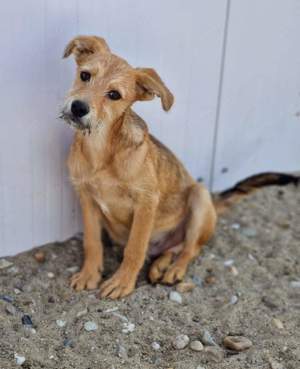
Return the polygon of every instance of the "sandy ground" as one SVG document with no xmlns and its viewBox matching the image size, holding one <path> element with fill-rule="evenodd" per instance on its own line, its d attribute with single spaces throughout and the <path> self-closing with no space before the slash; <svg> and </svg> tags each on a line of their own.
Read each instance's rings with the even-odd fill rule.
<svg viewBox="0 0 300 369">
<path fill-rule="evenodd" d="M 47 260 L 43 263 L 38 263 L 33 256 L 37 249 L 6 259 L 14 264 L 0 270 L 0 369 L 17 368 L 15 354 L 25 358 L 22 368 L 33 369 L 41 368 L 112 369 L 126 368 L 221 369 L 300 369 L 300 287 L 297 283 L 300 279 L 300 226 L 300 191 L 291 186 L 285 189 L 273 188 L 262 190 L 237 205 L 225 216 L 220 219 L 216 236 L 205 248 L 201 256 L 191 265 L 186 280 L 193 280 L 197 286 L 190 292 L 182 293 L 182 303 L 171 301 L 168 294 L 176 288 L 149 285 L 143 271 L 136 292 L 128 298 L 118 301 L 98 300 L 96 291 L 76 293 L 69 288 L 68 279 L 82 260 L 81 241 L 77 239 L 45 246 L 39 249 L 44 251 Z M 222 356 L 215 358 L 206 349 L 196 353 L 188 346 L 181 350 L 174 348 L 173 341 L 178 334 L 185 334 L 192 340 L 200 340 L 206 329 L 219 347 L 213 348 Z M 241 335 L 250 339 L 253 344 L 251 348 L 240 353 L 228 350 L 223 346 L 223 338 L 229 334 Z M 121 255 L 117 249 L 106 247 L 106 275 L 110 275 L 119 263 Z M 87 331 L 84 324 L 88 322 L 97 323 L 96 331 Z M 152 346 L 156 341 L 156 351 Z"/>
</svg>

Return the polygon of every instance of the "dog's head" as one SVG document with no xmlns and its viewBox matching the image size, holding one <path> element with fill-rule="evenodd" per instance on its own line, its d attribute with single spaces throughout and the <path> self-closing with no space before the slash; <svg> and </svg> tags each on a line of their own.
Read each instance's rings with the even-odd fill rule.
<svg viewBox="0 0 300 369">
<path fill-rule="evenodd" d="M 110 124 L 118 120 L 124 113 L 135 101 L 142 100 L 151 100 L 156 96 L 160 97 L 163 109 L 168 112 L 173 103 L 173 96 L 153 68 L 133 68 L 123 59 L 111 53 L 109 48 L 104 39 L 94 36 L 80 36 L 73 39 L 67 46 L 64 53 L 64 57 L 74 54 L 77 65 L 77 71 L 75 80 L 66 100 L 62 113 L 62 117 L 70 124 L 76 128 L 91 132 L 91 130 L 104 124 Z"/>
</svg>

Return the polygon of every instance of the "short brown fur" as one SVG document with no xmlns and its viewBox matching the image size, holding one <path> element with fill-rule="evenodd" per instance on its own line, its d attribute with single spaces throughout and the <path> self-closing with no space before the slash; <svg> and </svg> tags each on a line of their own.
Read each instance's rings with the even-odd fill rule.
<svg viewBox="0 0 300 369">
<path fill-rule="evenodd" d="M 124 60 L 112 54 L 104 40 L 94 36 L 79 36 L 70 42 L 66 48 L 64 57 L 74 54 L 78 67 L 76 79 L 66 101 L 63 116 L 69 123 L 77 128 L 68 159 L 68 164 L 71 180 L 79 196 L 82 210 L 84 227 L 84 261 L 81 271 L 72 277 L 71 284 L 76 290 L 96 288 L 101 281 L 103 269 L 103 247 L 101 239 L 101 230 L 105 229 L 113 241 L 124 246 L 124 258 L 119 268 L 111 278 L 101 284 L 100 293 L 102 297 L 120 298 L 129 294 L 134 290 L 138 274 L 144 264 L 147 254 L 152 252 L 158 257 L 150 267 L 149 276 L 152 283 L 160 282 L 171 284 L 183 279 L 189 263 L 213 234 L 216 222 L 216 212 L 210 195 L 203 185 L 196 182 L 170 150 L 149 134 L 147 125 L 130 107 L 135 101 L 150 100 L 156 96 L 160 98 L 164 110 L 168 111 L 173 103 L 173 96 L 155 71 L 149 68 L 133 68 Z M 83 100 L 90 106 L 90 113 L 80 122 L 74 122 L 70 112 L 70 106 L 75 99 Z M 123 97 L 117 101 L 111 101 L 106 93 L 111 90 L 118 90 Z M 88 71 L 91 75 L 91 80 L 87 82 L 81 81 L 80 76 L 81 71 Z"/>
</svg>

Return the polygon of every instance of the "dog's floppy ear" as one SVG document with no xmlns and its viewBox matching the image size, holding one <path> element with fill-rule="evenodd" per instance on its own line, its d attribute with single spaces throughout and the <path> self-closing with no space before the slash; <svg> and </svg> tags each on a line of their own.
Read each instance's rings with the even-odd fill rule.
<svg viewBox="0 0 300 369">
<path fill-rule="evenodd" d="M 174 99 L 173 95 L 165 85 L 159 76 L 154 69 L 150 68 L 136 68 L 136 98 L 141 101 L 148 100 L 152 100 L 155 96 L 160 97 L 162 106 L 165 111 L 168 111 L 171 107 L 173 105 Z"/>
<path fill-rule="evenodd" d="M 69 42 L 65 49 L 63 56 L 65 58 L 72 54 L 74 54 L 77 63 L 81 62 L 89 55 L 97 53 L 109 53 L 110 49 L 104 39 L 96 36 L 78 36 Z"/>
</svg>

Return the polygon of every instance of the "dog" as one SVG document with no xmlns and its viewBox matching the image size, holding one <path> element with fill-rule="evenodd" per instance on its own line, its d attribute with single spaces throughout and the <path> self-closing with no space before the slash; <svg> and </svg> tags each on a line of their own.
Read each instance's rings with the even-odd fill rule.
<svg viewBox="0 0 300 369">
<path fill-rule="evenodd" d="M 149 133 L 146 123 L 131 108 L 136 101 L 145 101 L 160 98 L 163 110 L 169 111 L 173 104 L 174 97 L 155 70 L 150 68 L 134 68 L 123 59 L 113 54 L 104 39 L 96 36 L 78 36 L 69 42 L 64 51 L 64 58 L 74 54 L 77 65 L 77 71 L 74 83 L 66 99 L 62 112 L 62 118 L 75 129 L 75 135 L 68 158 L 68 167 L 71 181 L 79 197 L 82 212 L 84 231 L 84 261 L 81 271 L 71 278 L 71 286 L 78 291 L 97 288 L 102 280 L 103 264 L 103 246 L 100 232 L 105 229 L 111 240 L 124 247 L 123 259 L 117 271 L 107 280 L 100 284 L 100 297 L 114 299 L 121 298 L 133 292 L 138 275 L 148 255 L 154 259 L 149 271 L 149 278 L 152 283 L 162 283 L 171 285 L 183 279 L 191 260 L 197 256 L 202 247 L 214 234 L 217 218 L 217 206 L 209 192 L 202 183 L 196 182 L 172 152 Z M 230 200 L 226 193 L 224 205 Z"/>
</svg>

